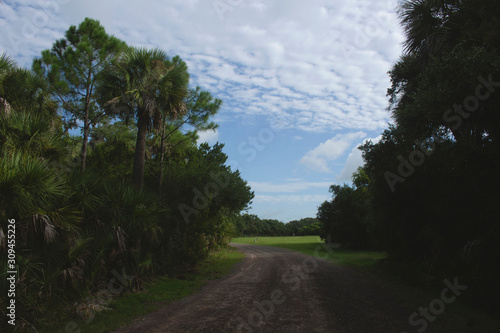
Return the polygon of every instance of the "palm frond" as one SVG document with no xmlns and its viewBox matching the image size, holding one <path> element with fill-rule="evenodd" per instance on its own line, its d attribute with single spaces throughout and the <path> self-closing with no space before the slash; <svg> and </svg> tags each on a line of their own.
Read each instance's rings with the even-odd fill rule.
<svg viewBox="0 0 500 333">
<path fill-rule="evenodd" d="M 16 64 L 12 57 L 7 54 L 5 52 L 0 55 L 0 76 L 4 73 L 9 71 L 15 68 L 16 66 Z"/>
</svg>

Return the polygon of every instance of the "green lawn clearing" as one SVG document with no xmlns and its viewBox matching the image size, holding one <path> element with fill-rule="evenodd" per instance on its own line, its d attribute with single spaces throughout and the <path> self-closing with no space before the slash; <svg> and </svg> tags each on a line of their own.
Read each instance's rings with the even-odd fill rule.
<svg viewBox="0 0 500 333">
<path fill-rule="evenodd" d="M 280 247 L 296 251 L 305 254 L 315 256 L 344 265 L 359 267 L 371 266 L 381 259 L 385 257 L 385 253 L 373 251 L 357 251 L 346 249 L 341 246 L 331 245 L 330 246 L 321 241 L 320 236 L 292 236 L 288 237 L 249 237 L 233 238 L 232 243 L 247 244 L 251 244 Z"/>
</svg>

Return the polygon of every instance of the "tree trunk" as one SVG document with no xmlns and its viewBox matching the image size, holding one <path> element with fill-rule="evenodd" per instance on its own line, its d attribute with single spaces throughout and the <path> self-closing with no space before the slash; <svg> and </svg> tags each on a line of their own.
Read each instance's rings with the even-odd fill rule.
<svg viewBox="0 0 500 333">
<path fill-rule="evenodd" d="M 86 115 L 85 120 L 85 121 L 82 146 L 81 153 L 81 168 L 82 172 L 84 172 L 86 167 L 86 160 L 88 147 L 89 127 L 88 122 L 88 118 Z"/>
<path fill-rule="evenodd" d="M 165 118 L 164 116 L 163 123 L 161 137 L 160 157 L 160 170 L 159 189 L 159 195 L 161 196 L 162 191 L 163 171 L 164 151 L 165 130 Z"/>
<path fill-rule="evenodd" d="M 138 129 L 134 160 L 133 171 L 133 184 L 138 190 L 142 189 L 143 184 L 144 172 L 145 159 L 146 141 L 148 126 L 147 117 L 142 110 L 139 111 L 138 124 Z"/>
<path fill-rule="evenodd" d="M 92 91 L 92 85 L 87 83 L 86 93 L 86 97 L 84 113 L 84 128 L 82 148 L 81 155 L 81 166 L 82 172 L 85 171 L 86 165 L 87 152 L 89 132 L 90 128 L 89 116 L 90 110 L 90 106 Z M 92 70 L 93 69 L 89 68 L 88 79 L 92 76 Z"/>
<path fill-rule="evenodd" d="M 3 109 L 3 110 L 7 116 L 9 116 L 11 112 L 11 107 L 10 105 L 4 98 L 0 97 L 0 110 Z"/>
</svg>

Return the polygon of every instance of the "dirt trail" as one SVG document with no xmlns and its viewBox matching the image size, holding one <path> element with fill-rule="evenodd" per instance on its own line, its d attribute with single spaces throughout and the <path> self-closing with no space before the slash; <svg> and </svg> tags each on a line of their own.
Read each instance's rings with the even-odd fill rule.
<svg viewBox="0 0 500 333">
<path fill-rule="evenodd" d="M 250 245 L 232 244 L 246 254 L 246 258 L 236 266 L 232 273 L 222 279 L 212 281 L 198 293 L 172 303 L 151 314 L 141 317 L 130 326 L 120 329 L 114 333 L 147 332 L 274 332 L 326 332 L 337 333 L 350 332 L 363 333 L 414 332 L 416 328 L 410 329 L 407 318 L 415 309 L 401 308 L 388 291 L 369 281 L 351 269 L 335 265 L 326 261 L 281 248 Z"/>
</svg>

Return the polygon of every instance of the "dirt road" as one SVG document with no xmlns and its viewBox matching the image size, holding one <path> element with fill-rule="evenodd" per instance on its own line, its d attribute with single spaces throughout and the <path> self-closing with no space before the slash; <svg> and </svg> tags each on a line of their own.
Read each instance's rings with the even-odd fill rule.
<svg viewBox="0 0 500 333">
<path fill-rule="evenodd" d="M 273 247 L 233 244 L 246 254 L 246 258 L 236 266 L 232 273 L 225 278 L 213 281 L 200 292 L 179 301 L 174 302 L 149 315 L 144 316 L 130 326 L 117 331 L 115 333 L 144 332 L 285 332 L 314 332 L 399 333 L 405 330 L 411 331 L 408 322 L 408 316 L 415 310 L 399 307 L 388 291 L 384 290 L 352 270 L 315 258 L 284 249 Z"/>
</svg>

